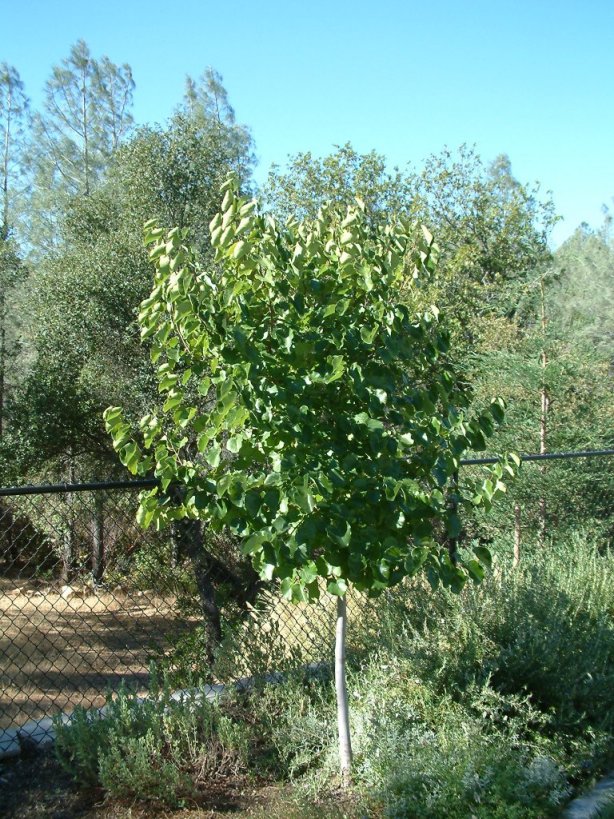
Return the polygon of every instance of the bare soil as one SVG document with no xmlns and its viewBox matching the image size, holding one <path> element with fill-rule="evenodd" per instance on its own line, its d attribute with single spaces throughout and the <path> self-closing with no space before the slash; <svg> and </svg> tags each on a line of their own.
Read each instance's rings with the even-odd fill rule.
<svg viewBox="0 0 614 819">
<path fill-rule="evenodd" d="M 3 579 L 0 584 L 0 729 L 20 724 L 80 705 L 87 707 L 103 705 L 105 690 L 117 688 L 121 680 L 140 691 L 146 685 L 149 660 L 164 651 L 187 625 L 173 610 L 175 601 L 137 592 L 101 591 L 76 587 L 62 597 L 61 589 L 34 583 L 15 585 L 14 581 Z"/>
<path fill-rule="evenodd" d="M 175 811 L 155 804 L 130 804 L 105 800 L 103 792 L 96 789 L 80 790 L 58 763 L 52 750 L 30 756 L 0 763 L 0 816 L 4 819 L 153 819 L 212 819 L 233 816 L 257 819 L 336 819 L 367 816 L 358 807 L 350 794 L 330 794 L 323 800 L 311 805 L 299 802 L 291 786 L 255 780 L 248 777 L 232 777 L 215 780 L 201 795 L 197 802 Z"/>
</svg>

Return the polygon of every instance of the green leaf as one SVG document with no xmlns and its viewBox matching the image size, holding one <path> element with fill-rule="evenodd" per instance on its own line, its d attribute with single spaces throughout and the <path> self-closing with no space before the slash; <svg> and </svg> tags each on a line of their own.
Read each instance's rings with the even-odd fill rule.
<svg viewBox="0 0 614 819">
<path fill-rule="evenodd" d="M 312 493 L 303 487 L 299 487 L 295 491 L 291 499 L 304 513 L 312 513 L 316 505 Z"/>
<path fill-rule="evenodd" d="M 363 412 L 356 414 L 353 418 L 356 423 L 366 426 L 370 430 L 377 430 L 384 429 L 384 424 L 380 421 L 371 417 L 367 412 Z"/>
<path fill-rule="evenodd" d="M 370 328 L 366 326 L 361 327 L 360 332 L 360 336 L 364 343 L 371 345 L 373 342 L 377 334 L 379 329 L 377 325 Z"/>
<path fill-rule="evenodd" d="M 221 447 L 215 442 L 207 451 L 205 454 L 205 459 L 210 466 L 214 468 L 219 467 L 221 452 Z"/>
<path fill-rule="evenodd" d="M 280 587 L 280 591 L 283 598 L 290 601 L 292 600 L 293 592 L 293 582 L 291 577 L 287 577 L 282 580 Z"/>
<path fill-rule="evenodd" d="M 211 385 L 211 380 L 209 377 L 205 377 L 199 381 L 198 391 L 200 395 L 207 396 L 209 392 Z"/>
<path fill-rule="evenodd" d="M 260 532 L 249 537 L 241 543 L 241 551 L 246 555 L 252 555 L 260 552 L 262 544 L 265 538 L 264 533 Z"/>
<path fill-rule="evenodd" d="M 230 452 L 235 454 L 239 452 L 242 446 L 243 440 L 243 435 L 238 434 L 229 438 L 226 443 L 226 447 Z"/>
<path fill-rule="evenodd" d="M 496 422 L 500 424 L 503 423 L 505 415 L 504 408 L 505 410 L 504 402 L 500 399 L 493 401 L 490 406 L 491 413 Z"/>
<path fill-rule="evenodd" d="M 484 577 L 484 570 L 481 563 L 473 559 L 469 559 L 465 564 L 468 572 L 470 576 L 474 582 L 481 583 Z"/>
<path fill-rule="evenodd" d="M 486 547 L 482 546 L 476 546 L 473 550 L 476 555 L 481 563 L 485 566 L 490 569 L 492 566 L 492 557 L 490 551 Z"/>
<path fill-rule="evenodd" d="M 342 597 L 346 594 L 347 590 L 347 584 L 343 579 L 339 578 L 334 581 L 330 581 L 327 585 L 327 591 L 331 594 L 337 596 Z"/>
</svg>

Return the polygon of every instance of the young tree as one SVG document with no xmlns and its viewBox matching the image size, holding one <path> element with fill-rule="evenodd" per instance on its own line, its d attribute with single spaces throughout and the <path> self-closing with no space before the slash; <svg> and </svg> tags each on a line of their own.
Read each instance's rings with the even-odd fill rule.
<svg viewBox="0 0 614 819">
<path fill-rule="evenodd" d="M 231 530 L 263 579 L 279 581 L 282 595 L 293 602 L 317 599 L 323 586 L 337 598 L 336 673 L 341 770 L 344 781 L 349 778 L 351 751 L 345 683 L 346 592 L 350 586 L 374 596 L 408 576 L 425 570 L 430 581 L 460 590 L 468 578 L 481 580 L 489 554 L 482 548 L 473 556 L 453 555 L 441 541 L 459 534 L 460 519 L 446 492 L 466 448 L 480 449 L 502 414 L 501 402 L 494 401 L 481 416 L 468 417 L 469 389 L 460 382 L 448 355 L 448 336 L 438 322 L 436 308 L 412 310 L 412 295 L 434 269 L 434 246 L 428 230 L 417 235 L 405 220 L 373 228 L 360 203 L 343 211 L 324 207 L 314 220 L 280 226 L 271 217 L 259 214 L 255 202 L 239 197 L 233 179 L 225 182 L 222 208 L 209 225 L 218 267 L 200 269 L 181 229 L 166 233 L 153 222 L 145 228 L 156 270 L 152 295 L 142 303 L 139 319 L 142 338 L 150 343 L 164 404 L 141 420 L 137 436 L 119 406 L 106 410 L 105 421 L 121 460 L 134 474 L 156 474 L 160 487 L 142 495 L 139 517 L 144 526 L 182 519 L 199 519 L 215 530 Z M 488 504 L 502 488 L 503 464 L 474 491 L 473 501 Z M 405 304 L 397 300 L 400 291 L 406 291 Z"/>
</svg>

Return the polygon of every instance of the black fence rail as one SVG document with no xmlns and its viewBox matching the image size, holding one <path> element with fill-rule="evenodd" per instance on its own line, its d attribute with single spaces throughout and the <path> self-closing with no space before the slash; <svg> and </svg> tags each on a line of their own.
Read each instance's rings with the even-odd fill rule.
<svg viewBox="0 0 614 819">
<path fill-rule="evenodd" d="M 334 602 L 325 595 L 316 607 L 287 603 L 257 577 L 232 538 L 212 535 L 197 522 L 180 522 L 164 532 L 140 529 L 135 520 L 139 490 L 155 485 L 155 481 L 110 482 L 0 488 L 0 753 L 4 750 L 2 730 L 79 706 L 102 706 L 106 692 L 125 684 L 145 693 L 151 660 L 168 669 L 182 686 L 188 673 L 210 682 L 229 682 L 246 676 L 303 665 L 328 657 L 333 636 Z M 478 540 L 500 551 L 500 559 L 519 561 L 524 550 L 543 547 L 565 536 L 591 538 L 600 546 L 610 543 L 614 534 L 614 449 L 526 456 L 520 473 L 489 516 L 478 509 L 465 512 L 459 548 Z M 484 467 L 496 459 L 478 458 L 465 461 L 459 475 L 459 487 L 484 479 Z M 355 616 L 367 617 L 371 603 L 356 596 L 349 602 Z"/>
</svg>

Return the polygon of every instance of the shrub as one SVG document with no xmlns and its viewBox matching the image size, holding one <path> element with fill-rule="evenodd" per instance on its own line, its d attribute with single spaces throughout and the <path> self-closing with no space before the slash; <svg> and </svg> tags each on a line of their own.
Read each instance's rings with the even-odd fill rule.
<svg viewBox="0 0 614 819">
<path fill-rule="evenodd" d="M 481 587 L 468 589 L 460 596 L 441 589 L 435 594 L 415 580 L 374 602 L 363 602 L 363 627 L 355 629 L 349 686 L 355 755 L 354 782 L 366 812 L 396 817 L 544 817 L 557 815 L 574 789 L 599 775 L 613 759 L 614 669 L 614 630 L 609 619 L 614 611 L 613 557 L 575 539 L 565 546 L 527 558 L 516 571 L 497 568 Z M 252 691 L 207 704 L 192 697 L 173 705 L 165 688 L 144 705 L 125 692 L 109 704 L 109 719 L 99 720 L 78 712 L 71 727 L 59 727 L 58 750 L 68 766 L 82 782 L 101 782 L 111 794 L 158 800 L 170 804 L 198 790 L 206 779 L 225 771 L 252 770 L 295 782 L 307 800 L 317 801 L 338 782 L 334 692 L 329 669 L 321 668 L 318 676 L 290 672 L 281 685 L 259 685 Z"/>
<path fill-rule="evenodd" d="M 352 638 L 359 651 L 353 658 L 354 670 L 349 683 L 355 756 L 355 783 L 366 795 L 369 810 L 383 809 L 391 816 L 555 816 L 576 786 L 596 776 L 613 757 L 614 671 L 614 629 L 611 622 L 614 600 L 614 562 L 610 553 L 603 553 L 576 537 L 565 545 L 526 558 L 517 570 L 496 568 L 482 586 L 457 595 L 442 589 L 435 594 L 420 581 L 411 581 L 374 603 L 365 614 L 364 625 Z M 282 758 L 291 761 L 293 773 L 307 772 L 302 781 L 312 797 L 335 779 L 334 741 L 322 742 L 332 707 L 332 696 L 324 690 L 321 702 L 311 698 L 294 707 L 294 718 L 276 718 L 274 736 Z"/>
<path fill-rule="evenodd" d="M 177 700 L 173 700 L 165 683 L 160 689 L 155 686 L 151 696 L 143 702 L 128 690 L 121 690 L 116 698 L 108 697 L 105 715 L 77 710 L 69 724 L 56 723 L 57 739 L 56 750 L 61 763 L 80 783 L 101 785 L 111 796 L 155 801 L 176 806 L 183 798 L 195 795 L 200 787 L 213 777 L 240 772 L 246 769 L 248 744 L 247 727 L 224 713 L 218 702 L 206 700 L 196 689 Z"/>
</svg>

